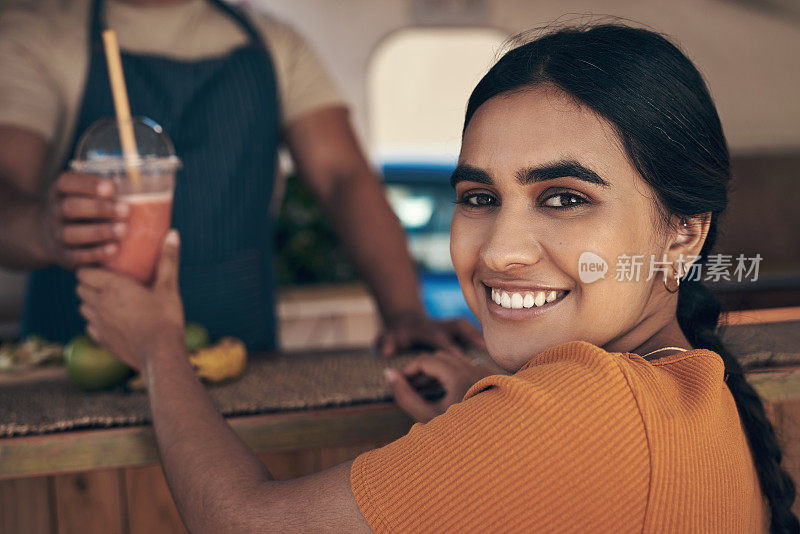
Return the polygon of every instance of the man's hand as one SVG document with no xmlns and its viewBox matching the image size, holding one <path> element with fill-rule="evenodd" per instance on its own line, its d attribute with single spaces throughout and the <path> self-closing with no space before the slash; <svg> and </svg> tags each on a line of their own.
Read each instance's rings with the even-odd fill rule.
<svg viewBox="0 0 800 534">
<path fill-rule="evenodd" d="M 482 334 L 476 326 L 465 319 L 458 319 L 443 321 L 436 321 L 419 314 L 413 313 L 396 318 L 389 323 L 377 341 L 380 352 L 385 356 L 390 356 L 401 350 L 416 348 L 422 348 L 436 350 L 443 350 L 460 353 L 462 348 L 474 347 L 481 349 L 486 349 Z"/>
<path fill-rule="evenodd" d="M 178 289 L 179 238 L 176 230 L 171 230 L 165 238 L 155 280 L 151 289 L 126 276 L 105 269 L 85 268 L 78 270 L 79 285 L 76 291 L 81 300 L 80 312 L 87 321 L 87 333 L 101 345 L 122 361 L 146 374 L 149 358 L 159 354 L 185 354 L 184 321 L 183 308 Z M 166 345 L 177 350 L 173 352 L 156 350 Z"/>
<path fill-rule="evenodd" d="M 2 219 L 0 226 L 0 265 L 15 269 L 39 269 L 56 264 L 69 269 L 104 262 L 116 253 L 118 247 L 117 240 L 125 234 L 128 206 L 115 204 L 113 183 L 108 179 L 77 173 L 63 173 L 48 190 L 45 181 L 45 161 L 52 146 L 41 134 L 23 128 L 0 124 L 0 212 Z"/>
<path fill-rule="evenodd" d="M 130 209 L 126 204 L 114 200 L 114 185 L 109 179 L 85 174 L 68 172 L 61 175 L 48 192 L 43 211 L 40 230 L 44 249 L 52 261 L 70 270 L 84 266 L 101 264 L 112 257 L 118 250 L 118 240 L 124 236 L 127 230 L 126 220 Z"/>
<path fill-rule="evenodd" d="M 385 374 L 393 393 L 395 402 L 406 412 L 420 422 L 427 422 L 446 411 L 448 407 L 462 400 L 469 388 L 482 378 L 499 373 L 496 369 L 479 362 L 474 362 L 465 356 L 443 351 L 423 355 L 411 361 L 400 371 L 393 369 L 386 369 Z M 431 402 L 425 400 L 409 382 L 420 376 L 439 382 L 446 392 L 441 399 Z"/>
</svg>

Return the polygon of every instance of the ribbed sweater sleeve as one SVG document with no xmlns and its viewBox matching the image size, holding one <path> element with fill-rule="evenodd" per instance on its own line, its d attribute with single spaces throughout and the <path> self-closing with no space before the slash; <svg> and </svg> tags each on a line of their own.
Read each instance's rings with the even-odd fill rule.
<svg viewBox="0 0 800 534">
<path fill-rule="evenodd" d="M 651 468 L 648 445 L 642 417 L 628 383 L 616 360 L 608 353 L 588 343 L 576 342 L 558 347 L 558 354 L 541 353 L 534 367 L 527 366 L 513 376 L 490 376 L 475 384 L 461 401 L 427 424 L 415 424 L 407 435 L 384 447 L 363 454 L 354 461 L 351 472 L 351 486 L 362 513 L 375 532 L 597 532 L 612 526 L 615 533 L 641 532 L 645 517 Z"/>
</svg>

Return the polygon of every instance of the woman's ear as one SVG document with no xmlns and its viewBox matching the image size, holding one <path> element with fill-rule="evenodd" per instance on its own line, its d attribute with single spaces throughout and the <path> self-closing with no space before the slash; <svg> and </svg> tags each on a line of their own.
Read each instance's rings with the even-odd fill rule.
<svg viewBox="0 0 800 534">
<path fill-rule="evenodd" d="M 669 248 L 669 254 L 677 257 L 682 255 L 684 257 L 699 255 L 704 244 L 709 231 L 711 220 L 711 211 L 703 214 L 691 217 L 675 217 L 673 228 L 673 238 Z"/>
</svg>

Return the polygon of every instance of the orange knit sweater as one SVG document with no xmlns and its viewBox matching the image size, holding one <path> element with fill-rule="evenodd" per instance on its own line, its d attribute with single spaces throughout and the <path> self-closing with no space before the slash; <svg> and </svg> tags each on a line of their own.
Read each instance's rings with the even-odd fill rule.
<svg viewBox="0 0 800 534">
<path fill-rule="evenodd" d="M 610 353 L 587 342 L 571 342 L 542 352 L 512 376 L 494 375 L 477 382 L 460 402 L 427 424 L 415 424 L 407 435 L 382 448 L 362 454 L 352 463 L 351 485 L 361 511 L 375 532 L 600 532 L 707 533 L 764 532 L 766 523 L 760 488 L 734 401 L 724 382 L 724 365 L 718 354 L 701 348 L 649 362 L 634 354 Z"/>
</svg>

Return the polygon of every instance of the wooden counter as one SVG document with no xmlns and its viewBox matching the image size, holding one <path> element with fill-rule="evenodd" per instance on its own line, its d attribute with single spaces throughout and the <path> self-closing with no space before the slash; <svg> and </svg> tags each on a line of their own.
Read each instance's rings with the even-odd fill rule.
<svg viewBox="0 0 800 534">
<path fill-rule="evenodd" d="M 45 368 L 0 384 L 0 435 L 12 437 L 0 437 L 0 533 L 139 533 L 144 534 L 184 532 L 161 471 L 152 427 L 147 424 L 149 413 L 144 392 L 82 392 L 68 381 L 63 368 Z M 401 365 L 411 354 L 386 361 L 367 349 L 251 355 L 245 373 L 236 380 L 207 389 L 227 418 L 230 425 L 257 454 L 277 480 L 304 476 L 353 458 L 359 453 L 383 445 L 405 434 L 412 425 L 411 419 L 386 400 L 390 396 L 381 370 L 388 365 Z"/>
<path fill-rule="evenodd" d="M 128 427 L 57 432 L 0 439 L 0 533 L 164 534 L 185 532 L 171 498 L 160 468 L 152 429 L 148 424 Z M 353 458 L 362 452 L 383 445 L 406 433 L 413 422 L 390 402 L 372 402 L 343 407 L 297 410 L 259 415 L 229 417 L 230 425 L 258 455 L 276 479 L 287 479 L 312 473 Z M 796 480 L 800 481 L 800 367 L 788 367 L 750 374 L 749 379 L 765 400 L 768 414 L 778 431 L 784 453 L 784 465 Z M 797 321 L 800 317 L 800 307 L 780 311 L 778 319 L 771 310 L 752 314 L 742 313 L 728 320 L 734 325 L 781 321 Z M 784 337 L 793 346 L 792 338 Z M 800 512 L 796 501 L 795 512 Z"/>
<path fill-rule="evenodd" d="M 0 439 L 0 533 L 57 533 L 150 534 L 185 532 L 171 498 L 160 468 L 152 426 L 75 431 Z M 362 452 L 383 445 L 405 434 L 413 422 L 391 403 L 376 403 L 368 405 L 229 418 L 230 425 L 259 456 L 276 479 L 286 479 L 310 474 L 353 458 Z"/>
<path fill-rule="evenodd" d="M 132 467 L 157 463 L 159 459 L 152 427 L 147 426 L 75 431 L 0 439 L 0 480 L 4 479 L 57 474 L 87 470 Z M 240 437 L 254 450 L 260 452 L 281 452 L 379 442 L 395 439 L 407 432 L 412 423 L 411 419 L 389 402 L 369 405 L 228 418 L 228 422 Z"/>
<path fill-rule="evenodd" d="M 161 534 L 185 532 L 168 490 L 159 465 L 153 432 L 149 425 L 124 428 L 75 431 L 0 439 L 0 533 Z M 230 425 L 258 455 L 276 479 L 292 478 L 312 473 L 353 458 L 362 452 L 394 440 L 408 431 L 413 422 L 390 402 L 357 406 L 229 418 Z M 800 480 L 800 368 L 786 368 L 766 373 L 751 374 L 750 379 L 767 403 L 769 416 L 777 428 L 783 445 L 785 464 L 796 480 Z"/>
</svg>

